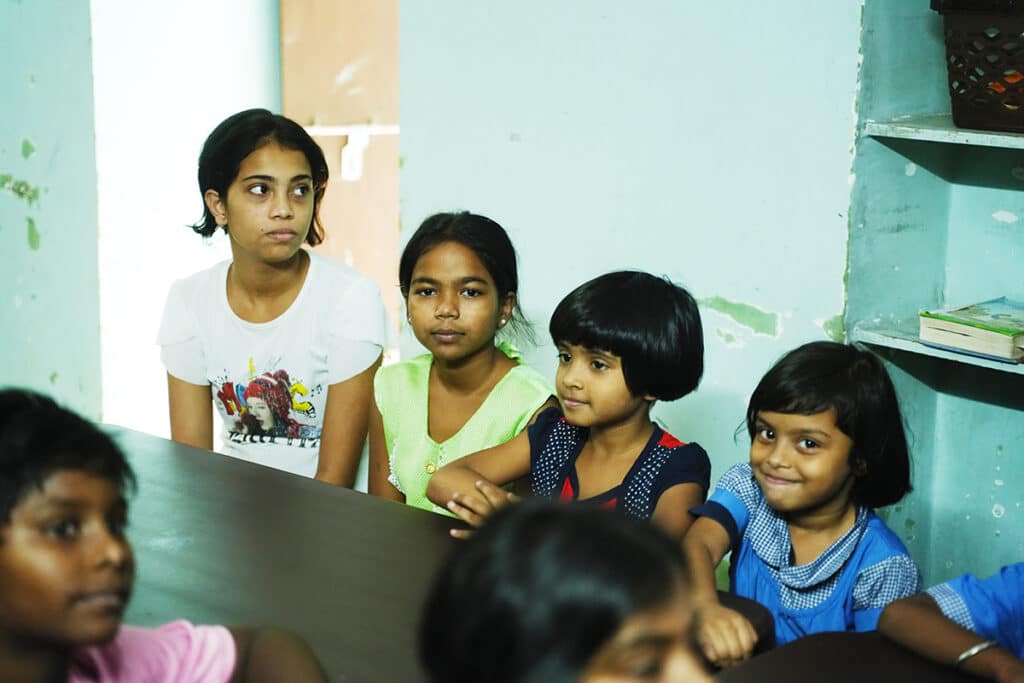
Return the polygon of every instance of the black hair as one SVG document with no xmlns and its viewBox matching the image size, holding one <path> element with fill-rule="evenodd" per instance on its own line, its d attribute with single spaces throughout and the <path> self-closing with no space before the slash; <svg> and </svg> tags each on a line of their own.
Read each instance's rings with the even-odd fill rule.
<svg viewBox="0 0 1024 683">
<path fill-rule="evenodd" d="M 673 400 L 689 394 L 698 386 L 704 370 L 704 347 L 702 325 L 697 303 L 687 290 L 665 278 L 638 271 L 616 271 L 595 278 L 576 288 L 559 303 L 551 317 L 549 331 L 555 344 L 567 343 L 606 351 L 621 357 L 626 385 L 634 396 L 650 395 L 660 400 Z"/>
<path fill-rule="evenodd" d="M 506 296 L 512 294 L 516 299 L 508 324 L 511 330 L 528 341 L 532 341 L 532 331 L 519 303 L 519 287 L 516 252 L 507 233 L 501 225 L 485 216 L 464 211 L 437 213 L 425 219 L 406 244 L 401 255 L 399 267 L 399 285 L 403 298 L 408 298 L 413 271 L 420 257 L 431 249 L 445 242 L 456 242 L 472 250 L 484 266 L 495 283 L 499 296 L 499 303 L 503 303 Z"/>
<path fill-rule="evenodd" d="M 468 541 L 456 548 L 435 580 L 419 626 L 419 656 L 432 681 L 439 683 L 555 683 L 575 681 L 595 654 L 632 614 L 659 606 L 688 583 L 679 547 L 651 523 L 595 507 L 532 499 L 500 510 Z"/>
<path fill-rule="evenodd" d="M 850 345 L 827 341 L 818 341 L 805 344 L 785 354 L 763 377 L 751 396 L 746 413 L 746 425 L 750 438 L 755 438 L 758 413 L 762 411 L 807 415 L 834 409 L 837 427 L 852 440 L 849 462 L 856 477 L 851 496 L 855 503 L 873 508 L 895 503 L 911 490 L 910 460 L 902 417 L 894 386 L 881 360 L 869 351 Z"/>
<path fill-rule="evenodd" d="M 8 388 L 0 390 L 0 524 L 6 524 L 14 507 L 34 489 L 40 490 L 49 476 L 59 470 L 83 471 L 113 481 L 121 491 L 135 486 L 134 475 L 123 454 L 110 438 L 93 424 L 45 396 L 27 389 Z"/>
<path fill-rule="evenodd" d="M 272 142 L 303 153 L 307 159 L 311 170 L 313 190 L 313 220 L 306 238 L 307 245 L 315 246 L 324 240 L 324 231 L 319 218 L 319 210 L 328 182 L 329 170 L 321 148 L 300 125 L 290 119 L 263 109 L 255 108 L 236 113 L 223 121 L 210 133 L 203 146 L 198 163 L 198 181 L 200 192 L 204 198 L 202 221 L 190 227 L 196 232 L 206 237 L 212 236 L 218 227 L 215 219 L 205 202 L 205 192 L 215 190 L 222 198 L 226 198 L 228 189 L 237 176 L 242 162 L 248 155 Z"/>
</svg>

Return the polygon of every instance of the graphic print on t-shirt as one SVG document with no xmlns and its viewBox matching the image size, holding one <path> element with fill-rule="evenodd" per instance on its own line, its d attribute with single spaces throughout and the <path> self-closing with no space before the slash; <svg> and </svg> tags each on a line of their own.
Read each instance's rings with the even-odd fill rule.
<svg viewBox="0 0 1024 683">
<path fill-rule="evenodd" d="M 236 443 L 281 443 L 302 448 L 318 448 L 322 430 L 316 425 L 317 411 L 313 403 L 305 399 L 311 394 L 301 381 L 293 381 L 286 370 L 280 369 L 255 375 L 251 358 L 248 383 L 235 382 L 226 377 L 222 382 L 214 383 L 215 395 L 227 429 L 229 440 Z M 318 394 L 322 391 L 321 387 L 315 387 L 312 393 Z"/>
</svg>

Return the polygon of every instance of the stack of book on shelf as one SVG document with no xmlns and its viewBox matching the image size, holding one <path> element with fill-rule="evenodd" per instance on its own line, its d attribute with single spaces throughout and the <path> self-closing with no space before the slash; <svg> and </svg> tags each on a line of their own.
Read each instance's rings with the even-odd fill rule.
<svg viewBox="0 0 1024 683">
<path fill-rule="evenodd" d="M 930 346 L 1006 362 L 1020 362 L 1024 353 L 1024 302 L 1002 297 L 957 308 L 921 311 L 919 336 L 922 342 Z"/>
</svg>

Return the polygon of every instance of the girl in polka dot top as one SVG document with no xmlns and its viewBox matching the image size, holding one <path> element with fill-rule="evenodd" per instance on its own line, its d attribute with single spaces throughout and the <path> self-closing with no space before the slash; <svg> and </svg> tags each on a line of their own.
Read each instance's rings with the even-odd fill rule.
<svg viewBox="0 0 1024 683">
<path fill-rule="evenodd" d="M 581 285 L 562 300 L 553 313 L 549 329 L 560 359 L 554 382 L 560 406 L 544 410 L 529 429 L 504 444 L 475 453 L 440 469 L 431 479 L 426 495 L 475 528 L 492 512 L 515 498 L 500 487 L 529 473 L 532 495 L 584 502 L 613 509 L 631 516 L 653 520 L 679 539 L 694 520 L 687 510 L 703 502 L 709 485 L 710 463 L 706 452 L 696 443 L 685 444 L 656 425 L 649 415 L 655 400 L 678 400 L 695 389 L 703 373 L 703 336 L 698 307 L 689 292 L 668 280 L 635 270 L 608 273 Z M 453 530 L 453 535 L 465 536 L 469 531 Z"/>
</svg>

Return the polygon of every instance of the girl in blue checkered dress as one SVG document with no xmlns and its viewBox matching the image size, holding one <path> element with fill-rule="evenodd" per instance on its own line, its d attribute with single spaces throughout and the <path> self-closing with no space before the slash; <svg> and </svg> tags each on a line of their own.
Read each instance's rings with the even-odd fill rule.
<svg viewBox="0 0 1024 683">
<path fill-rule="evenodd" d="M 782 644 L 807 634 L 825 631 L 865 631 L 875 629 L 881 610 L 890 602 L 917 592 L 919 580 L 918 569 L 900 540 L 875 513 L 873 508 L 896 503 L 910 490 L 909 459 L 902 420 L 893 385 L 880 360 L 865 349 L 831 342 L 811 342 L 787 354 L 765 375 L 750 398 L 745 422 L 751 441 L 749 461 L 726 470 L 708 501 L 692 510 L 698 517 L 683 542 L 694 576 L 698 641 L 710 660 L 725 667 L 749 656 L 758 640 L 751 624 L 740 614 L 718 603 L 713 569 L 731 550 L 731 591 L 764 604 L 774 614 L 776 643 Z"/>
</svg>

